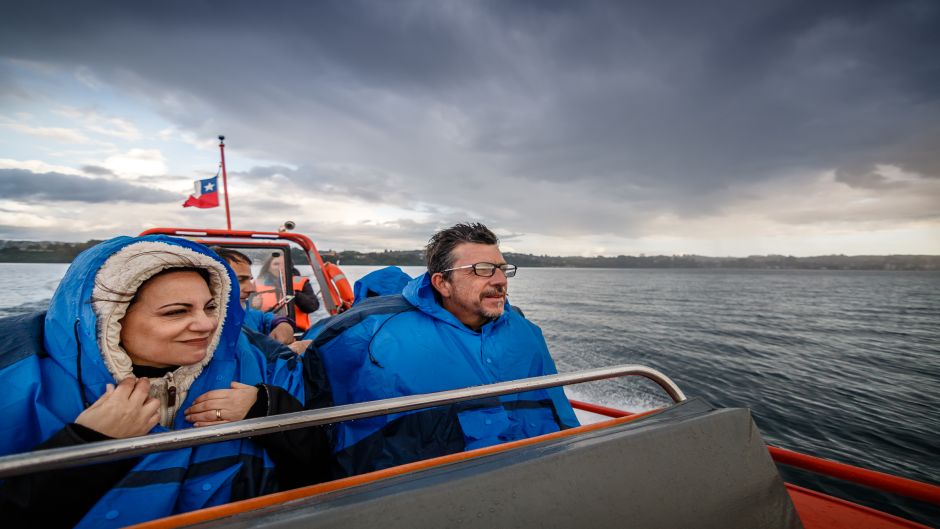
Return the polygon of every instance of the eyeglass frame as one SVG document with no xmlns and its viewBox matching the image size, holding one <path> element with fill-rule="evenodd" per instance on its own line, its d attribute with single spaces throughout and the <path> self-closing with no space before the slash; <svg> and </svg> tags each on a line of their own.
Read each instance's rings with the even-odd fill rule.
<svg viewBox="0 0 940 529">
<path fill-rule="evenodd" d="M 480 262 L 447 269 L 438 272 L 443 274 L 452 271 L 471 268 L 475 276 L 489 278 L 495 275 L 496 270 L 502 271 L 507 278 L 514 277 L 519 268 L 515 265 L 505 263 L 498 265 L 494 263 L 486 262 Z M 480 265 L 487 265 L 492 266 L 492 273 L 488 275 L 483 275 L 478 272 L 477 267 Z"/>
</svg>

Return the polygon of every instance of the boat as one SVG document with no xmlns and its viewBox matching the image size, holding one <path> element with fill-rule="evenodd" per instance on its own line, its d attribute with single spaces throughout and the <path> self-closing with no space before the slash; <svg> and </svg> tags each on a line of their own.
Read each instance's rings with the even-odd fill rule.
<svg viewBox="0 0 940 529">
<path fill-rule="evenodd" d="M 631 413 L 586 402 L 572 401 L 573 407 L 596 419 L 580 427 L 495 446 L 486 447 L 147 522 L 135 528 L 215 527 L 373 527 L 392 528 L 439 527 L 618 527 L 669 528 L 692 527 L 889 529 L 929 527 L 912 521 L 783 481 L 777 465 L 790 466 L 940 506 L 940 486 L 827 460 L 765 444 L 749 410 L 718 408 L 700 398 L 688 397 L 664 374 L 645 366 L 625 365 L 274 416 L 194 429 L 0 457 L 0 477 L 113 460 L 168 449 L 437 406 L 486 397 L 625 376 L 641 376 L 654 381 L 673 399 L 673 405 L 641 413 Z M 264 255 L 276 251 L 285 256 L 286 266 L 309 265 L 329 315 L 343 311 L 345 301 L 311 238 L 291 231 L 287 222 L 277 232 L 176 228 L 156 228 L 143 232 L 178 236 Z M 272 309 L 291 316 L 290 281 L 286 281 L 283 300 Z"/>
</svg>

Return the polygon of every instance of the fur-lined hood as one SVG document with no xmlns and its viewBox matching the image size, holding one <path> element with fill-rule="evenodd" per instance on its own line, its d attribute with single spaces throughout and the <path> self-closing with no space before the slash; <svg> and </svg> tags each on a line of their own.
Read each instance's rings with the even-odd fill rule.
<svg viewBox="0 0 940 529">
<path fill-rule="evenodd" d="M 205 247 L 187 240 L 164 236 L 120 237 L 104 242 L 84 252 L 73 262 L 52 298 L 45 322 L 45 348 L 61 368 L 73 374 L 81 383 L 82 399 L 86 405 L 94 402 L 104 392 L 106 383 L 115 384 L 132 373 L 131 360 L 120 344 L 121 321 L 130 301 L 142 283 L 157 273 L 167 268 L 194 267 L 208 270 L 210 278 L 210 291 L 218 303 L 220 324 L 212 338 L 206 357 L 199 363 L 180 367 L 166 377 L 152 380 L 151 394 L 161 399 L 161 425 L 173 428 L 176 414 L 192 384 L 214 358 L 231 359 L 245 313 L 240 305 L 234 276 L 223 260 Z M 167 383 L 172 383 L 177 390 L 176 405 L 168 407 L 166 395 Z"/>
</svg>

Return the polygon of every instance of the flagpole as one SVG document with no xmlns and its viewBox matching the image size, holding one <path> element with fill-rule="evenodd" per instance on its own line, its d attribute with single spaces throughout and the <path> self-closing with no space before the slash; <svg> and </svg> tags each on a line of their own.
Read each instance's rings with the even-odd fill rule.
<svg viewBox="0 0 940 529">
<path fill-rule="evenodd" d="M 219 135 L 220 145 L 219 143 L 221 158 L 221 164 L 223 180 L 223 189 L 225 197 L 225 204 L 227 227 L 228 231 L 232 229 L 231 222 L 229 204 L 229 200 L 227 188 L 227 176 L 225 164 L 224 147 L 224 141 L 225 137 L 223 135 Z"/>
</svg>

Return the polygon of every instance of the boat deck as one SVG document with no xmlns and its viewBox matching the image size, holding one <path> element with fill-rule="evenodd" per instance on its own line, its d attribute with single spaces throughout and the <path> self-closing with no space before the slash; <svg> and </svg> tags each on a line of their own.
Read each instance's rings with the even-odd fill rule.
<svg viewBox="0 0 940 529">
<path fill-rule="evenodd" d="M 927 526 L 818 492 L 787 483 L 786 487 L 805 529 L 931 529 Z"/>
</svg>

